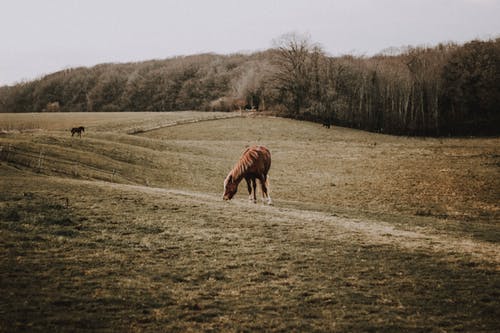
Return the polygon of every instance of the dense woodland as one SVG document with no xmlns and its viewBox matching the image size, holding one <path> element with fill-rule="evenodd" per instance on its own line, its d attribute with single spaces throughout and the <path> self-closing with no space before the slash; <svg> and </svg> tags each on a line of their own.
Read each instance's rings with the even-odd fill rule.
<svg viewBox="0 0 500 333">
<path fill-rule="evenodd" d="M 272 49 L 263 52 L 227 55 L 205 54 L 136 63 L 98 65 L 90 68 L 73 68 L 51 74 L 36 80 L 0 88 L 0 112 L 117 111 L 230 110 L 250 108 L 274 111 L 282 116 L 328 123 L 386 133 L 410 135 L 500 135 L 500 38 L 487 41 L 472 41 L 463 45 L 449 43 L 431 47 L 409 47 L 402 49 L 389 49 L 373 57 L 347 56 L 331 57 L 305 37 L 290 33 L 278 39 Z"/>
</svg>

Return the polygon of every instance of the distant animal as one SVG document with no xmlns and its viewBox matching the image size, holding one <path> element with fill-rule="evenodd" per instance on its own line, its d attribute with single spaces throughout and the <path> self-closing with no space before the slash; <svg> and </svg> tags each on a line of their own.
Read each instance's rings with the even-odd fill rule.
<svg viewBox="0 0 500 333">
<path fill-rule="evenodd" d="M 84 133 L 85 129 L 83 126 L 79 126 L 81 127 L 76 127 L 71 129 L 72 136 L 73 138 L 74 134 L 78 134 L 80 138 L 83 131 Z"/>
<path fill-rule="evenodd" d="M 323 127 L 330 128 L 331 125 L 330 122 L 323 122 Z"/>
<path fill-rule="evenodd" d="M 271 152 L 264 146 L 255 145 L 247 148 L 229 173 L 224 181 L 224 189 L 223 200 L 231 200 L 237 192 L 238 186 L 242 179 L 246 181 L 249 194 L 249 199 L 255 203 L 257 202 L 256 193 L 256 180 L 258 179 L 261 185 L 262 199 L 267 201 L 267 204 L 273 204 L 269 192 L 269 179 L 268 174 L 271 164 Z"/>
</svg>

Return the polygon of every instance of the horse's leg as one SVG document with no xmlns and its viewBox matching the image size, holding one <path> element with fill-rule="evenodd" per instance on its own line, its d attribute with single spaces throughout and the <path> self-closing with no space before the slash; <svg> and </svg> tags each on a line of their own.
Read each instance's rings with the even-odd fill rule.
<svg viewBox="0 0 500 333">
<path fill-rule="evenodd" d="M 260 179 L 261 184 L 262 194 L 263 201 L 266 201 L 267 198 L 267 204 L 271 205 L 272 203 L 272 201 L 269 193 L 270 189 L 269 178 L 267 175 L 263 175 Z"/>
<path fill-rule="evenodd" d="M 252 178 L 252 182 L 253 194 L 253 202 L 255 203 L 257 202 L 256 193 L 256 178 Z"/>
<path fill-rule="evenodd" d="M 247 185 L 247 187 L 249 195 L 249 200 L 252 201 L 252 193 L 251 180 L 249 178 L 245 178 Z"/>
<path fill-rule="evenodd" d="M 272 205 L 272 200 L 270 196 L 270 182 L 268 174 L 266 177 L 266 184 L 267 196 L 267 200 L 269 205 Z"/>
</svg>

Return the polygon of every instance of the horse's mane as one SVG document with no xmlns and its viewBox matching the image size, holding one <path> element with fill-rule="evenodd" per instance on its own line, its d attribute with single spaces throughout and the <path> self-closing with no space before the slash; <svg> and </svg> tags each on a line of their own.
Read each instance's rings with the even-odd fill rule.
<svg viewBox="0 0 500 333">
<path fill-rule="evenodd" d="M 239 160 L 234 166 L 232 170 L 229 173 L 226 179 L 227 179 L 231 176 L 233 180 L 238 179 L 248 170 L 258 158 L 259 156 L 258 150 L 260 150 L 260 147 L 254 147 L 250 147 L 245 150 Z"/>
<path fill-rule="evenodd" d="M 238 162 L 237 162 L 233 168 L 230 173 L 232 175 L 233 179 L 237 179 L 238 178 L 247 171 L 250 166 L 257 160 L 259 155 L 257 151 L 258 147 L 248 147 L 243 153 L 241 157 Z"/>
</svg>

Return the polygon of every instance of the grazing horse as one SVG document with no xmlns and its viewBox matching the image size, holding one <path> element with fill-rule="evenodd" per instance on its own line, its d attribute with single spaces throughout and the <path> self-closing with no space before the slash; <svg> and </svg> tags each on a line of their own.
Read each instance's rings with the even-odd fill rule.
<svg viewBox="0 0 500 333">
<path fill-rule="evenodd" d="M 83 126 L 79 126 L 81 127 L 76 127 L 71 129 L 72 137 L 73 137 L 76 132 L 81 138 L 82 131 L 83 133 L 85 130 Z"/>
<path fill-rule="evenodd" d="M 224 189 L 223 200 L 231 200 L 236 193 L 238 186 L 242 179 L 246 180 L 250 200 L 256 203 L 256 179 L 260 181 L 263 200 L 267 200 L 268 205 L 273 203 L 268 192 L 269 184 L 268 174 L 271 164 L 271 155 L 269 150 L 263 146 L 253 146 L 246 149 L 239 160 L 227 176 L 224 182 Z"/>
</svg>

